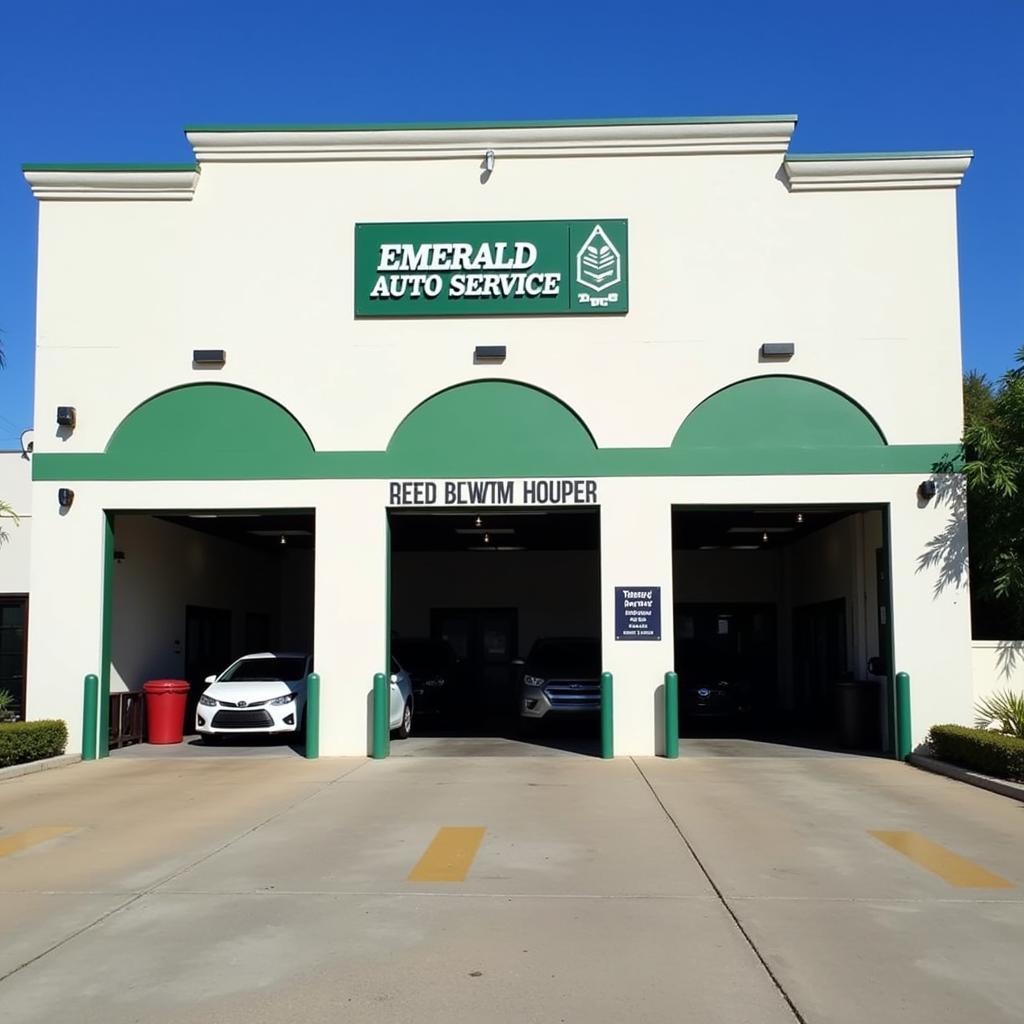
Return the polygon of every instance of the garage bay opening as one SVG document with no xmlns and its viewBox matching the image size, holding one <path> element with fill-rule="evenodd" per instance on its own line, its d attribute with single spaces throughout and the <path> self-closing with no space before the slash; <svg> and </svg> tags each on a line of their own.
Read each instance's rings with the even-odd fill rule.
<svg viewBox="0 0 1024 1024">
<path fill-rule="evenodd" d="M 687 737 L 730 737 L 824 748 L 879 752 L 891 748 L 891 713 L 889 585 L 883 510 L 832 506 L 677 507 L 673 512 L 675 667 L 679 677 L 681 734 Z"/>
<path fill-rule="evenodd" d="M 392 745 L 392 753 L 511 753 L 523 747 L 598 753 L 601 674 L 599 516 L 597 508 L 550 510 L 484 507 L 449 511 L 391 511 L 390 641 L 393 671 L 409 676 L 413 708 L 413 741 Z"/>
<path fill-rule="evenodd" d="M 312 665 L 315 520 L 313 511 L 196 511 L 154 514 L 118 513 L 114 515 L 110 650 L 111 748 L 130 745 L 142 738 L 142 689 L 147 680 L 185 680 L 189 685 L 184 722 L 185 746 L 299 746 L 302 741 L 306 677 Z M 211 687 L 210 677 L 218 677 L 216 699 L 202 694 Z"/>
</svg>

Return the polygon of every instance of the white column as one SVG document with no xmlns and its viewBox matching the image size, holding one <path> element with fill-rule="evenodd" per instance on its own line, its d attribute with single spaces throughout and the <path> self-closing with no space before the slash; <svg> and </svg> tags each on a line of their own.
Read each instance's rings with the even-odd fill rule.
<svg viewBox="0 0 1024 1024">
<path fill-rule="evenodd" d="M 601 549 L 601 584 L 603 668 L 614 676 L 614 755 L 651 755 L 664 750 L 662 684 L 665 672 L 674 668 L 671 507 L 649 480 L 604 479 L 599 482 Z M 661 639 L 657 641 L 639 640 L 615 640 L 615 587 L 661 588 Z"/>
<path fill-rule="evenodd" d="M 27 719 L 61 719 L 68 725 L 67 753 L 80 753 L 82 746 L 83 681 L 86 674 L 100 675 L 105 518 L 99 504 L 89 498 L 96 485 L 76 484 L 74 505 L 62 513 L 57 504 L 58 483 L 33 484 L 33 531 L 30 582 L 26 715 Z"/>
<path fill-rule="evenodd" d="M 369 752 L 372 734 L 370 714 L 373 674 L 390 671 L 385 663 L 387 623 L 387 558 L 386 483 L 374 481 L 337 481 L 325 486 L 316 508 L 316 547 L 314 636 L 315 671 L 321 676 L 320 753 L 325 756 L 363 756 Z"/>
<path fill-rule="evenodd" d="M 971 632 L 967 563 L 967 537 L 961 478 L 951 477 L 939 480 L 939 494 L 927 504 L 919 501 L 915 494 L 918 478 L 893 477 L 894 496 L 891 505 L 891 544 L 895 670 L 909 673 L 911 680 L 912 743 L 916 746 L 922 743 L 932 725 L 949 723 L 970 724 L 972 719 Z"/>
</svg>

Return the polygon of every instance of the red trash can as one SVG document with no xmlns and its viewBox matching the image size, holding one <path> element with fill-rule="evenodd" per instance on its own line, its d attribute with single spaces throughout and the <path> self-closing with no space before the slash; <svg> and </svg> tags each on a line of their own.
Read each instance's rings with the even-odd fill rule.
<svg viewBox="0 0 1024 1024">
<path fill-rule="evenodd" d="M 146 707 L 148 730 L 148 742 L 152 744 L 171 744 L 182 743 L 183 737 L 184 720 L 189 684 L 185 680 L 165 679 L 148 681 L 142 686 L 146 696 Z"/>
</svg>

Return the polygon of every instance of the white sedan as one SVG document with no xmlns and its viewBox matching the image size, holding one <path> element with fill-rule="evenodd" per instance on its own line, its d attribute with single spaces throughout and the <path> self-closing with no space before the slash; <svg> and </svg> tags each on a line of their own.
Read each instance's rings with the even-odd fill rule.
<svg viewBox="0 0 1024 1024">
<path fill-rule="evenodd" d="M 217 743 L 222 736 L 242 733 L 275 735 L 304 733 L 307 684 L 307 678 L 312 669 L 312 659 L 308 654 L 292 652 L 264 652 L 244 655 L 220 674 L 206 678 L 207 687 L 199 699 L 196 715 L 196 729 L 204 743 Z M 402 738 L 409 736 L 412 720 L 412 688 L 408 675 L 395 663 L 391 677 L 390 726 Z"/>
<path fill-rule="evenodd" d="M 311 658 L 304 653 L 282 652 L 265 652 L 242 656 L 218 676 L 210 676 L 204 681 L 209 685 L 199 699 L 196 715 L 196 729 L 204 742 L 217 742 L 221 736 L 240 733 L 281 734 L 301 732 L 305 727 L 306 681 L 312 666 Z"/>
</svg>

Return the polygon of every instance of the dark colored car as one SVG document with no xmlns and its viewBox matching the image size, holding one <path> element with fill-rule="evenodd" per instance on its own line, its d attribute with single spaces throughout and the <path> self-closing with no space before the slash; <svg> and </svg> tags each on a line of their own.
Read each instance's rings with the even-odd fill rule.
<svg viewBox="0 0 1024 1024">
<path fill-rule="evenodd" d="M 461 677 L 461 668 L 454 651 L 445 641 L 423 638 L 393 638 L 392 643 L 392 654 L 400 662 L 411 679 L 414 698 L 414 709 L 416 716 L 453 712 L 459 696 Z"/>
<path fill-rule="evenodd" d="M 751 699 L 751 687 L 747 681 L 737 678 L 718 678 L 684 675 L 681 679 L 681 712 L 684 721 L 689 717 L 734 717 L 747 714 L 752 708 Z"/>
<path fill-rule="evenodd" d="M 592 714 L 600 711 L 601 644 L 599 640 L 591 638 L 562 637 L 537 639 L 525 661 L 520 689 L 520 715 L 525 718 L 540 719 L 549 714 Z"/>
<path fill-rule="evenodd" d="M 741 717 L 752 711 L 756 688 L 765 691 L 774 673 L 774 649 L 770 642 L 774 634 L 774 616 L 759 608 L 703 606 L 683 606 L 677 610 L 676 668 L 679 675 L 681 712 L 684 723 L 688 717 Z"/>
</svg>

